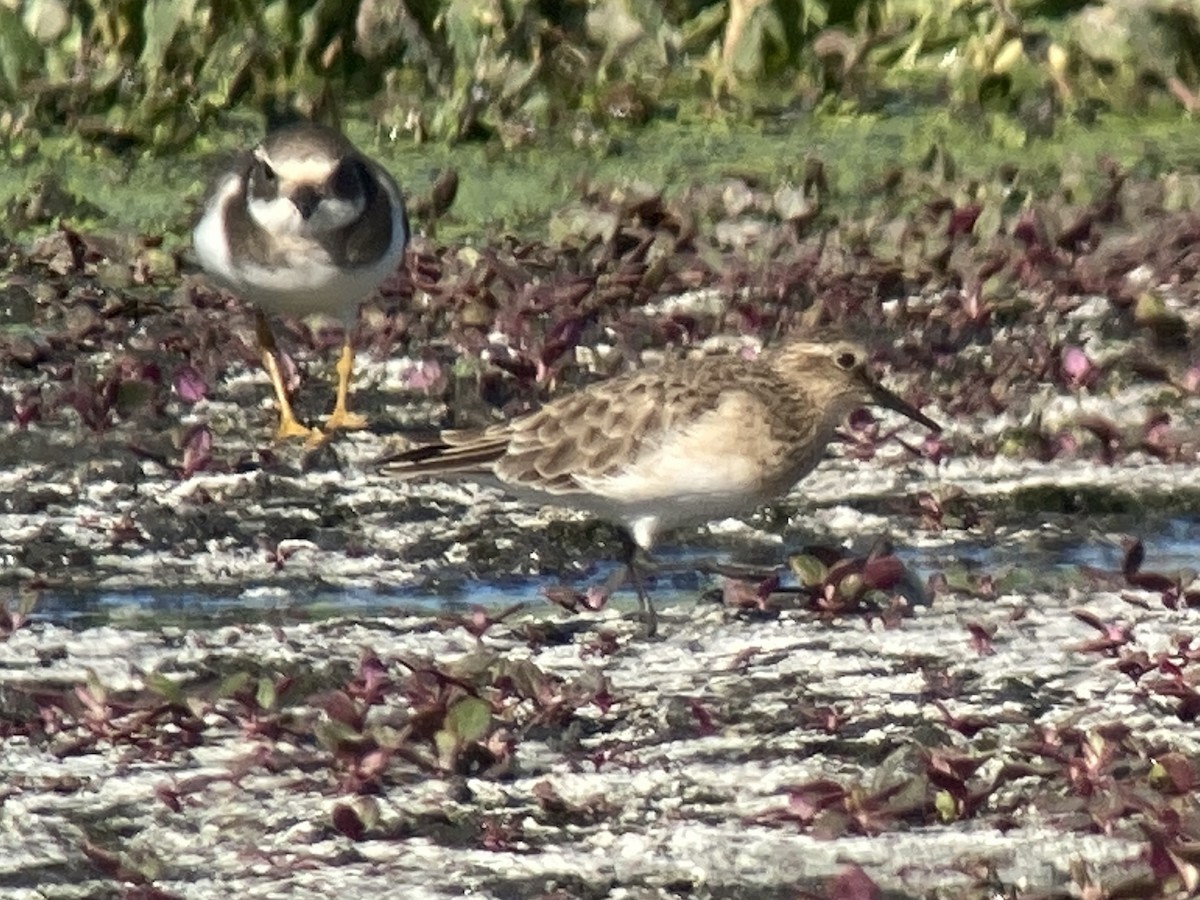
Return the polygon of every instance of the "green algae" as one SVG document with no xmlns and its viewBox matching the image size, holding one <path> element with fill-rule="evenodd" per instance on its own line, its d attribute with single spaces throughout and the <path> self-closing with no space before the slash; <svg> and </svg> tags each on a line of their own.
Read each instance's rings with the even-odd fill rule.
<svg viewBox="0 0 1200 900">
<path fill-rule="evenodd" d="M 1200 506 L 1200 492 L 1181 486 L 1174 486 L 1169 490 L 1154 491 L 1143 488 L 1133 490 L 1114 485 L 1037 483 L 1019 486 L 1010 493 L 1000 498 L 997 507 L 1023 522 L 1031 516 L 1056 515 L 1086 517 L 1109 516 L 1129 518 L 1131 527 L 1135 527 L 1138 519 L 1144 520 L 1151 517 L 1191 516 Z"/>
<path fill-rule="evenodd" d="M 1052 139 L 1023 137 L 1014 120 L 956 116 L 940 109 L 893 116 L 818 113 L 761 120 L 655 121 L 645 127 L 605 133 L 596 143 L 568 133 L 537 134 L 526 144 L 506 147 L 499 143 L 419 144 L 362 121 L 350 121 L 346 131 L 364 150 L 379 157 L 398 178 L 411 198 L 427 193 L 438 173 L 449 166 L 460 173 L 457 201 L 435 229 L 439 240 L 483 240 L 508 233 L 527 238 L 544 237 L 551 214 L 579 196 L 581 185 L 639 183 L 671 194 L 729 176 L 800 182 L 808 158 L 824 161 L 830 187 L 828 213 L 860 215 L 882 199 L 888 174 L 900 169 L 918 172 L 932 184 L 993 179 L 1001 168 L 1020 169 L 1022 191 L 1034 193 L 1066 190 L 1086 196 L 1100 181 L 1095 160 L 1104 156 L 1133 173 L 1150 177 L 1200 170 L 1200 152 L 1191 123 L 1177 118 L 1141 119 L 1107 116 L 1091 122 L 1063 118 Z M 25 241 L 53 229 L 60 220 L 77 229 L 162 236 L 168 248 L 182 246 L 214 176 L 236 151 L 254 142 L 260 132 L 242 118 L 200 140 L 187 152 L 166 156 L 90 143 L 74 136 L 52 136 L 8 148 L 8 164 L 0 169 L 0 208 L 6 210 L 9 234 Z M 919 196 L 899 200 L 916 205 Z"/>
</svg>

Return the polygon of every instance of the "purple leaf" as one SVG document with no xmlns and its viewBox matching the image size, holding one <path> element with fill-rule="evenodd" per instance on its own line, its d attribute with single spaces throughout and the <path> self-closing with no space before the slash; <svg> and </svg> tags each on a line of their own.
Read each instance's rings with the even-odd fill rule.
<svg viewBox="0 0 1200 900">
<path fill-rule="evenodd" d="M 186 433 L 183 443 L 183 460 L 181 468 L 181 477 L 188 478 L 197 472 L 205 469 L 211 461 L 212 439 L 212 433 L 206 425 L 198 425 L 193 427 Z"/>
<path fill-rule="evenodd" d="M 538 367 L 524 356 L 515 354 L 511 356 L 494 356 L 491 360 L 493 365 L 507 372 L 522 381 L 532 381 L 538 373 Z"/>
<path fill-rule="evenodd" d="M 409 390 L 426 392 L 437 384 L 442 377 L 442 368 L 436 360 L 423 360 L 408 372 L 405 378 L 405 385 Z"/>
<path fill-rule="evenodd" d="M 947 228 L 947 236 L 952 238 L 962 234 L 967 234 L 971 232 L 982 210 L 981 206 L 977 203 L 957 208 L 951 214 Z"/>
<path fill-rule="evenodd" d="M 177 369 L 173 377 L 173 385 L 176 392 L 184 403 L 192 404 L 204 399 L 207 395 L 208 385 L 198 370 L 189 364 L 185 364 Z"/>
<path fill-rule="evenodd" d="M 26 429 L 31 422 L 39 420 L 42 414 L 42 408 L 39 396 L 31 393 L 21 400 L 14 404 L 13 419 L 19 429 Z"/>
<path fill-rule="evenodd" d="M 358 730 L 362 729 L 364 712 L 345 691 L 335 690 L 321 698 L 321 706 L 330 718 L 353 729 Z"/>
<path fill-rule="evenodd" d="M 1038 212 L 1032 209 L 1027 209 L 1020 214 L 1012 230 L 1013 237 L 1028 247 L 1043 247 L 1047 244 L 1044 225 Z"/>
<path fill-rule="evenodd" d="M 1079 387 L 1087 385 L 1093 380 L 1095 367 L 1084 351 L 1077 347 L 1070 346 L 1063 349 L 1062 357 L 1062 372 L 1072 387 Z"/>
<path fill-rule="evenodd" d="M 356 811 L 347 804 L 340 803 L 334 806 L 332 813 L 333 826 L 342 834 L 353 841 L 361 841 L 364 837 L 366 828 L 361 818 Z"/>
<path fill-rule="evenodd" d="M 717 732 L 712 715 L 697 699 L 693 698 L 689 700 L 690 710 L 695 721 L 697 732 L 700 736 L 711 736 Z"/>
<path fill-rule="evenodd" d="M 950 448 L 941 435 L 927 434 L 923 441 L 920 449 L 926 458 L 936 464 L 939 463 L 950 454 Z"/>
<path fill-rule="evenodd" d="M 300 380 L 299 371 L 293 358 L 287 353 L 280 352 L 278 355 L 278 363 L 283 381 L 289 392 L 294 391 L 299 386 Z"/>
<path fill-rule="evenodd" d="M 878 431 L 878 421 L 868 409 L 864 407 L 860 407 L 851 412 L 846 422 L 853 431 L 866 431 L 874 429 L 874 433 Z"/>
<path fill-rule="evenodd" d="M 901 561 L 894 556 L 883 556 L 868 560 L 862 570 L 863 581 L 868 587 L 883 590 L 889 590 L 905 578 L 906 571 Z"/>
<path fill-rule="evenodd" d="M 1079 441 L 1073 434 L 1063 431 L 1056 436 L 1052 443 L 1052 458 L 1061 455 L 1071 456 L 1078 452 L 1079 446 Z"/>
<path fill-rule="evenodd" d="M 590 315 L 575 315 L 561 320 L 554 326 L 546 337 L 539 360 L 543 365 L 548 367 L 552 365 L 567 351 L 574 348 L 578 344 Z"/>
<path fill-rule="evenodd" d="M 857 864 L 851 863 L 830 880 L 826 896 L 831 900 L 878 900 L 882 895 L 880 888 Z"/>
</svg>

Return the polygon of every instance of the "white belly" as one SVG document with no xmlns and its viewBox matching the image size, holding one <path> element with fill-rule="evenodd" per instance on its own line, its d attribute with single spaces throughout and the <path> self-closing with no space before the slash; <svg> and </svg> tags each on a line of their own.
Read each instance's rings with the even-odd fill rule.
<svg viewBox="0 0 1200 900">
<path fill-rule="evenodd" d="M 715 473 L 714 477 L 689 477 L 673 479 L 669 468 L 656 474 L 646 470 L 626 473 L 610 479 L 580 480 L 591 493 L 569 497 L 581 507 L 606 520 L 621 523 L 629 530 L 639 545 L 649 550 L 660 532 L 741 515 L 753 510 L 767 499 L 760 484 L 738 472 Z"/>
<path fill-rule="evenodd" d="M 387 256 L 374 266 L 350 270 L 339 268 L 322 254 L 290 255 L 287 266 L 274 268 L 262 267 L 249 264 L 234 268 L 225 278 L 233 290 L 271 314 L 302 316 L 322 314 L 338 317 L 348 324 L 354 322 L 360 304 L 369 297 L 395 267 L 399 255 Z"/>
</svg>

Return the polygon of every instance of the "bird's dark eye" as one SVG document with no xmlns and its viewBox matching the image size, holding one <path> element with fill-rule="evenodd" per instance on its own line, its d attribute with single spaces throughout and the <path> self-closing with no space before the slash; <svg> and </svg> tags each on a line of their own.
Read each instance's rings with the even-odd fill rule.
<svg viewBox="0 0 1200 900">
<path fill-rule="evenodd" d="M 835 361 L 839 368 L 846 370 L 850 370 L 856 367 L 858 363 L 858 358 L 856 354 L 850 351 L 843 351 L 837 355 Z"/>
<path fill-rule="evenodd" d="M 365 181 L 362 163 L 353 159 L 346 159 L 339 164 L 330 179 L 331 193 L 335 196 L 346 199 L 357 198 L 363 193 L 363 186 Z"/>
<path fill-rule="evenodd" d="M 278 191 L 277 176 L 273 168 L 261 157 L 256 155 L 248 174 L 248 194 L 254 198 L 268 200 L 273 198 Z"/>
</svg>

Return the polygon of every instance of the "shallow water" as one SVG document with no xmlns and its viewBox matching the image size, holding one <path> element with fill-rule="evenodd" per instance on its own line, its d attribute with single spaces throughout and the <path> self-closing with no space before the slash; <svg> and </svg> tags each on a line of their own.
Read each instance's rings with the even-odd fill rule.
<svg viewBox="0 0 1200 900">
<path fill-rule="evenodd" d="M 297 583 L 261 585 L 211 592 L 157 588 L 42 592 L 31 618 L 82 627 L 108 623 L 151 627 L 166 624 L 213 626 L 245 621 L 318 619 L 333 616 L 365 616 L 462 614 L 478 606 L 495 611 L 524 601 L 533 610 L 554 610 L 542 591 L 565 583 L 580 590 L 604 581 L 617 568 L 614 562 L 600 562 L 580 577 L 566 580 L 550 575 L 484 578 L 456 577 L 435 585 L 380 591 L 363 588 L 307 587 Z M 935 572 L 957 570 L 976 576 L 987 574 L 1010 578 L 1017 572 L 1021 589 L 1053 592 L 1069 585 L 1079 586 L 1081 568 L 1119 574 L 1125 554 L 1119 540 L 1131 523 L 1122 519 L 1089 520 L 1090 536 L 1055 535 L 990 544 L 976 539 L 954 540 L 937 546 L 918 548 L 897 546 L 895 551 L 923 585 Z M 767 566 L 800 548 L 752 545 L 678 547 L 665 546 L 654 557 L 664 570 L 647 585 L 658 608 L 697 601 L 705 591 L 719 586 L 720 578 L 688 569 L 688 565 L 708 563 Z M 1174 518 L 1140 534 L 1147 548 L 1145 570 L 1169 573 L 1200 569 L 1200 518 Z M 621 589 L 612 601 L 618 609 L 634 607 L 632 591 Z M 781 586 L 795 586 L 796 580 L 784 566 Z"/>
<path fill-rule="evenodd" d="M 525 577 L 507 576 L 490 579 L 465 579 L 450 585 L 381 591 L 359 588 L 332 588 L 325 585 L 313 591 L 297 585 L 250 588 L 240 591 L 206 593 L 195 590 L 134 589 L 62 591 L 49 590 L 41 593 L 31 619 L 83 627 L 112 623 L 150 627 L 167 623 L 192 626 L 217 625 L 243 621 L 317 619 L 332 616 L 434 615 L 464 613 L 478 606 L 494 612 L 521 602 L 550 611 L 554 609 L 541 592 L 568 582 L 550 575 Z M 650 588 L 657 606 L 694 600 L 702 589 L 716 582 L 695 572 L 683 571 L 654 579 Z M 617 567 L 612 562 L 596 566 L 586 578 L 569 584 L 581 590 L 604 581 Z M 668 553 L 661 558 L 680 563 L 687 559 L 728 562 L 730 554 Z M 621 590 L 613 600 L 618 609 L 634 606 L 633 593 Z"/>
</svg>

